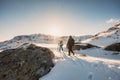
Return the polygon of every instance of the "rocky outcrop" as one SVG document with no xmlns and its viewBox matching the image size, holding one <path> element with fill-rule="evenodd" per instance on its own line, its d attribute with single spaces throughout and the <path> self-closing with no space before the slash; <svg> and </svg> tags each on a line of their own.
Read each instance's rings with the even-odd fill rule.
<svg viewBox="0 0 120 80">
<path fill-rule="evenodd" d="M 73 48 L 73 50 L 77 50 L 84 49 L 82 50 L 95 47 L 99 47 L 91 44 L 86 43 L 82 44 L 83 43 L 80 44 L 75 44 Z"/>
<path fill-rule="evenodd" d="M 37 80 L 42 76 L 48 73 L 54 65 L 52 60 L 54 56 L 53 52 L 47 48 L 42 47 L 38 47 L 32 44 L 27 47 L 28 48 L 23 48 L 11 49 L 0 52 L 0 80 Z"/>
<path fill-rule="evenodd" d="M 118 51 L 120 51 L 120 43 L 115 43 L 110 45 L 106 47 L 105 46 L 105 50 Z"/>
</svg>

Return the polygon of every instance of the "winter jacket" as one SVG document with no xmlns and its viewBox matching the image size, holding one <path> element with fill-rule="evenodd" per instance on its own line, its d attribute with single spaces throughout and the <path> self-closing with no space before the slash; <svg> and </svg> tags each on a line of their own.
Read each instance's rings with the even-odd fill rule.
<svg viewBox="0 0 120 80">
<path fill-rule="evenodd" d="M 63 41 L 61 41 L 57 44 L 60 46 L 63 46 Z"/>
<path fill-rule="evenodd" d="M 67 47 L 68 49 L 72 49 L 72 47 L 73 47 L 75 42 L 73 38 L 69 38 L 68 42 L 67 43 Z"/>
</svg>

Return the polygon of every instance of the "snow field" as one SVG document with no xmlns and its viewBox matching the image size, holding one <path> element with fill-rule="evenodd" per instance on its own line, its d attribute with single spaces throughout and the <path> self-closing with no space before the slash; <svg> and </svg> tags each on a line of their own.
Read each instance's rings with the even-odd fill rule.
<svg viewBox="0 0 120 80">
<path fill-rule="evenodd" d="M 62 57 L 55 60 L 55 65 L 51 71 L 46 75 L 39 79 L 40 80 L 119 80 L 120 78 L 120 55 L 112 55 L 111 56 L 112 52 L 103 50 L 104 49 L 94 48 L 93 48 L 85 50 L 75 51 L 75 57 L 74 55 L 68 56 L 67 50 L 65 50 L 63 54 L 63 52 L 58 52 L 56 48 L 54 46 L 54 48 L 52 47 L 51 49 L 55 54 L 57 57 Z M 83 55 L 83 53 L 87 55 L 88 56 L 83 56 L 79 55 L 82 53 Z"/>
</svg>

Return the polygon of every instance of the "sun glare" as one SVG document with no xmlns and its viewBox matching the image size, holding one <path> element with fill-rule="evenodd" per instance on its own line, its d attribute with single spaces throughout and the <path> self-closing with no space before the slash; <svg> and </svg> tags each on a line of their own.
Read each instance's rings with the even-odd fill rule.
<svg viewBox="0 0 120 80">
<path fill-rule="evenodd" d="M 55 28 L 51 28 L 50 30 L 50 34 L 54 36 L 60 36 L 61 33 L 59 29 Z"/>
</svg>

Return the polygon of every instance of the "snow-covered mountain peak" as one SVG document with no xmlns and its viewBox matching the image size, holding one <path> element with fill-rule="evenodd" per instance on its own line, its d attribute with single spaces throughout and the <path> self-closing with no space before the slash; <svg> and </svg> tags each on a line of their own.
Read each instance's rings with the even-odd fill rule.
<svg viewBox="0 0 120 80">
<path fill-rule="evenodd" d="M 9 49 L 16 48 L 24 44 L 25 43 L 53 43 L 54 41 L 54 37 L 49 35 L 41 34 L 33 34 L 31 35 L 23 35 L 17 36 L 10 40 L 2 42 L 0 42 L 0 49 L 4 50 Z"/>
<path fill-rule="evenodd" d="M 95 35 L 95 36 L 99 37 L 100 36 L 107 36 L 111 35 L 120 31 L 120 23 L 118 24 L 117 24 L 111 27 L 106 31 L 101 32 Z"/>
<path fill-rule="evenodd" d="M 109 30 L 115 30 L 120 29 L 120 23 L 119 23 L 115 25 L 107 30 L 111 31 Z"/>
<path fill-rule="evenodd" d="M 103 47 L 101 46 L 105 46 L 115 43 L 120 42 L 120 23 L 118 24 L 117 24 L 111 27 L 106 31 L 101 32 L 97 34 L 91 38 L 90 38 L 81 42 L 85 43 L 89 43 L 99 46 Z"/>
</svg>

